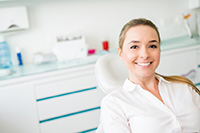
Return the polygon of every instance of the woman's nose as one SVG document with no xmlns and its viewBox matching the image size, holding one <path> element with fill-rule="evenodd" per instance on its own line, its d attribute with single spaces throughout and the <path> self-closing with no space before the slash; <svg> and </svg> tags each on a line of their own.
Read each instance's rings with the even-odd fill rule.
<svg viewBox="0 0 200 133">
<path fill-rule="evenodd" d="M 141 50 L 140 57 L 140 58 L 147 59 L 150 57 L 148 50 L 145 49 Z"/>
</svg>

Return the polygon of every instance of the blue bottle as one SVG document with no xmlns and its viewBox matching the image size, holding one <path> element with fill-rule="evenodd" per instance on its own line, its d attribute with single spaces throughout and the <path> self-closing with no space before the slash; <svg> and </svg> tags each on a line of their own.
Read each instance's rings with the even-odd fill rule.
<svg viewBox="0 0 200 133">
<path fill-rule="evenodd" d="M 0 37 L 0 69 L 9 68 L 13 67 L 12 66 L 11 56 L 8 44 L 5 42 L 3 37 L 1 35 Z"/>
<path fill-rule="evenodd" d="M 22 59 L 21 52 L 19 48 L 20 47 L 16 47 L 16 51 L 19 64 L 20 65 L 18 66 L 23 65 Z"/>
</svg>

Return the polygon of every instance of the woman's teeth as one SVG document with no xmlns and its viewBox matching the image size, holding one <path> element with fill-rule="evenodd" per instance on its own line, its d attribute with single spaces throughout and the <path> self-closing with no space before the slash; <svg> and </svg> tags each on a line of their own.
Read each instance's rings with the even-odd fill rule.
<svg viewBox="0 0 200 133">
<path fill-rule="evenodd" d="M 137 63 L 138 65 L 143 66 L 147 66 L 151 63 L 150 62 L 148 63 Z"/>
</svg>

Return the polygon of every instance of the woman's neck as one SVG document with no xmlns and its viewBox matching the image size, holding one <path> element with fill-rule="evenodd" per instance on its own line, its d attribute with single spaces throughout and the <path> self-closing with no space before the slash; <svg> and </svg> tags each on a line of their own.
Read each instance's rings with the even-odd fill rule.
<svg viewBox="0 0 200 133">
<path fill-rule="evenodd" d="M 146 77 L 142 77 L 134 75 L 135 76 L 129 76 L 129 80 L 134 83 L 140 85 L 143 89 L 147 90 L 152 91 L 156 89 L 157 89 L 158 84 L 158 80 L 156 79 L 155 74 L 151 74 L 153 75 Z"/>
</svg>

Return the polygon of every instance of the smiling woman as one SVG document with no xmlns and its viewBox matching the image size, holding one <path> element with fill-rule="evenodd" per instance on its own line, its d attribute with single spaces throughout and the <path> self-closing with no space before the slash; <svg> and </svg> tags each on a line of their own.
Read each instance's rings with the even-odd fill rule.
<svg viewBox="0 0 200 133">
<path fill-rule="evenodd" d="M 124 61 L 129 71 L 129 76 L 130 80 L 136 82 L 136 80 L 142 77 L 146 78 L 144 77 L 154 76 L 155 70 L 158 66 L 160 58 L 160 52 L 159 39 L 157 34 L 155 30 L 152 28 L 148 26 L 144 26 L 140 25 L 142 26 L 133 27 L 128 30 L 126 34 L 126 38 L 124 40 L 122 48 L 119 48 L 119 54 L 120 58 Z"/>
<path fill-rule="evenodd" d="M 110 93 L 105 97 L 103 98 L 101 106 L 101 123 L 105 133 L 170 133 L 174 132 L 181 133 L 194 133 L 192 132 L 200 133 L 200 92 L 192 82 L 185 77 L 177 76 L 165 76 L 155 73 L 160 61 L 160 36 L 156 26 L 149 20 L 141 18 L 137 19 L 134 19 L 129 22 L 123 27 L 119 37 L 119 46 L 118 50 L 120 59 L 122 59 L 128 69 L 129 78 L 125 80 L 124 85 L 120 88 Z"/>
</svg>

